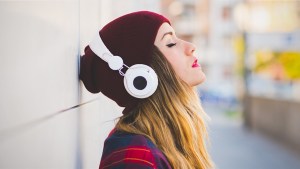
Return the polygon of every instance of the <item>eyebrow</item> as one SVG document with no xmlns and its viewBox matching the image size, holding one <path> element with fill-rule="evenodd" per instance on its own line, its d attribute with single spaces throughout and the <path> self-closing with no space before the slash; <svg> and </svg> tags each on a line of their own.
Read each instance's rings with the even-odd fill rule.
<svg viewBox="0 0 300 169">
<path fill-rule="evenodd" d="M 161 40 L 167 35 L 173 35 L 173 32 L 168 32 L 166 33 L 165 33 L 161 39 Z"/>
</svg>

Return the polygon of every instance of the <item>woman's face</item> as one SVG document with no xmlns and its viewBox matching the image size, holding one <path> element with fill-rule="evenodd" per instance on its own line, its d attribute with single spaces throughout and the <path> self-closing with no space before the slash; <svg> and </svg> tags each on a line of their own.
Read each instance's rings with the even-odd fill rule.
<svg viewBox="0 0 300 169">
<path fill-rule="evenodd" d="M 206 79 L 205 75 L 202 71 L 197 59 L 194 55 L 195 47 L 192 43 L 187 42 L 176 37 L 174 29 L 167 23 L 163 23 L 159 29 L 154 43 L 166 58 L 169 62 L 177 75 L 186 83 L 191 86 L 195 86 L 201 83 Z"/>
</svg>

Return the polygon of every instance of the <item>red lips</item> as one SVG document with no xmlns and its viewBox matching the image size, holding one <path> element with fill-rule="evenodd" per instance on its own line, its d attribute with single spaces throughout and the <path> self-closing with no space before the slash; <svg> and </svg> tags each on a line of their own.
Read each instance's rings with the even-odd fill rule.
<svg viewBox="0 0 300 169">
<path fill-rule="evenodd" d="M 198 67 L 200 67 L 199 63 L 198 65 L 198 60 L 196 58 L 192 65 L 193 68 Z"/>
</svg>

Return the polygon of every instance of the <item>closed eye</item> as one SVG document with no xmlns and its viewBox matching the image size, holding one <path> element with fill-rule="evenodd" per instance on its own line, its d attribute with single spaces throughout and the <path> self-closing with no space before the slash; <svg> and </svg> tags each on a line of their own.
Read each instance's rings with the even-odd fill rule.
<svg viewBox="0 0 300 169">
<path fill-rule="evenodd" d="M 176 45 L 176 43 L 172 43 L 165 45 L 169 47 L 169 48 Z"/>
</svg>

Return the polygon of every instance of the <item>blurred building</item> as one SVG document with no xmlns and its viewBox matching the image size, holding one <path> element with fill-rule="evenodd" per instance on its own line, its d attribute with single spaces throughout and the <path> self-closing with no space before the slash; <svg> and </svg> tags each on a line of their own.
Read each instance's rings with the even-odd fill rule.
<svg viewBox="0 0 300 169">
<path fill-rule="evenodd" d="M 232 44 L 232 38 L 238 30 L 233 16 L 233 9 L 237 2 L 241 0 L 166 0 L 162 0 L 162 12 L 169 17 L 173 21 L 172 24 L 178 36 L 183 39 L 194 43 L 197 47 L 196 54 L 203 69 L 207 77 L 206 83 L 200 85 L 199 89 L 202 100 L 205 103 L 218 105 L 230 109 L 234 109 L 238 108 L 239 97 L 241 98 L 240 90 L 242 90 L 241 84 L 242 76 L 237 76 L 238 72 L 236 58 Z"/>
<path fill-rule="evenodd" d="M 243 66 L 245 92 L 244 109 L 245 124 L 255 130 L 261 131 L 300 150 L 300 122 L 300 62 L 300 1 L 294 0 L 283 0 L 279 1 L 271 0 L 249 0 L 239 4 L 235 8 L 235 18 L 241 34 L 241 41 L 237 42 L 237 46 L 244 46 L 244 50 L 240 53 L 244 55 Z"/>
<path fill-rule="evenodd" d="M 197 48 L 196 54 L 207 76 L 207 81 L 199 86 L 200 95 L 204 104 L 212 104 L 218 106 L 226 111 L 242 111 L 246 126 L 265 133 L 296 147 L 300 147 L 300 125 L 298 122 L 300 118 L 300 27 L 300 1 L 296 0 L 184 0 L 162 0 L 161 3 L 163 13 L 171 18 L 173 26 L 176 31 L 177 36 L 196 44 Z"/>
</svg>

